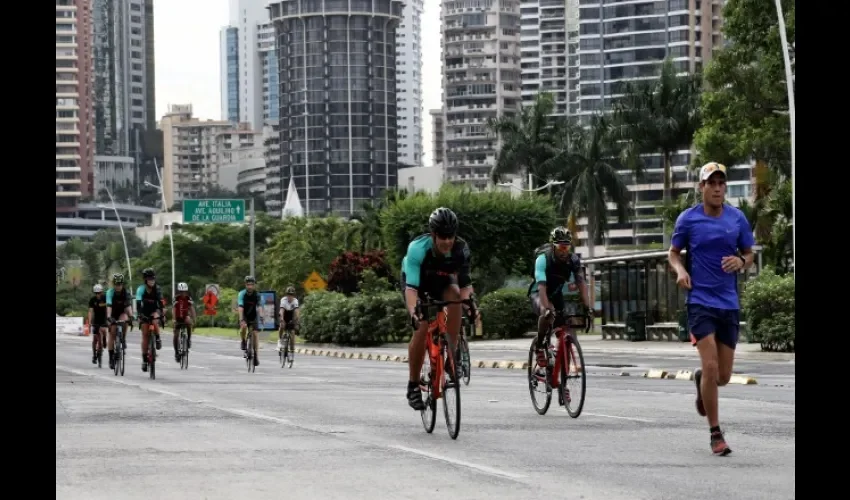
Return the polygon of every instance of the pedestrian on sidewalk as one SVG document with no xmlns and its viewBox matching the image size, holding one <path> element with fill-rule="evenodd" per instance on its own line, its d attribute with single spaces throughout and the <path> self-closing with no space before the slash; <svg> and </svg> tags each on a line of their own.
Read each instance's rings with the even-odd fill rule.
<svg viewBox="0 0 850 500">
<path fill-rule="evenodd" d="M 697 392 L 696 405 L 699 415 L 706 417 L 710 428 L 710 444 L 713 454 L 724 455 L 731 453 L 720 427 L 718 413 L 718 387 L 726 385 L 731 378 L 735 352 L 739 335 L 739 302 L 736 273 L 752 266 L 754 238 L 749 223 L 741 210 L 725 203 L 727 173 L 724 165 L 710 161 L 700 169 L 699 184 L 703 202 L 684 211 L 676 221 L 669 251 L 669 262 L 677 276 L 677 285 L 687 289 L 687 308 L 690 337 L 700 356 L 701 364 L 694 377 Z M 682 261 L 681 250 L 687 250 L 686 257 L 687 265 Z"/>
</svg>

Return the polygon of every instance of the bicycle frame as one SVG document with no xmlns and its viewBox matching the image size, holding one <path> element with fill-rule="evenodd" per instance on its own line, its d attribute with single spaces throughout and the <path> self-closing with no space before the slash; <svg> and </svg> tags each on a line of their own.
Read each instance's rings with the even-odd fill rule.
<svg viewBox="0 0 850 500">
<path fill-rule="evenodd" d="M 446 309 L 444 308 L 437 313 L 435 320 L 429 323 L 428 334 L 426 337 L 426 351 L 430 358 L 430 363 L 432 368 L 431 393 L 434 400 L 439 399 L 442 395 L 442 378 L 445 374 L 444 370 L 445 368 L 442 353 L 443 345 L 447 345 L 445 338 L 447 331 L 446 320 L 447 316 Z"/>
<path fill-rule="evenodd" d="M 573 350 L 571 348 L 568 356 L 567 351 L 567 344 L 573 345 L 573 334 L 567 328 L 570 319 L 574 317 L 585 317 L 583 316 L 565 316 L 565 324 L 558 327 L 552 332 L 558 338 L 558 347 L 555 358 L 555 364 L 553 368 L 552 379 L 552 386 L 557 387 L 559 384 L 561 366 L 565 366 L 565 373 L 569 374 L 571 366 L 571 358 L 574 358 Z M 572 359 L 573 364 L 578 365 L 577 359 Z M 586 326 L 586 331 L 589 331 L 589 322 Z M 592 318 L 586 318 L 586 321 L 592 321 Z"/>
</svg>

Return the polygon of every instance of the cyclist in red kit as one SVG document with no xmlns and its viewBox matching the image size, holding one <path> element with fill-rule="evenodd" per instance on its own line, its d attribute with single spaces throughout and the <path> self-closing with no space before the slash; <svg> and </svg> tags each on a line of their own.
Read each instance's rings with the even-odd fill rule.
<svg viewBox="0 0 850 500">
<path fill-rule="evenodd" d="M 182 281 L 177 287 L 177 295 L 174 301 L 173 310 L 174 326 L 173 343 L 176 361 L 180 363 L 180 356 L 178 352 L 178 344 L 179 346 L 178 334 L 179 326 L 186 325 L 188 346 L 187 347 L 191 348 L 191 336 L 195 315 L 194 305 L 188 291 L 188 285 Z"/>
</svg>

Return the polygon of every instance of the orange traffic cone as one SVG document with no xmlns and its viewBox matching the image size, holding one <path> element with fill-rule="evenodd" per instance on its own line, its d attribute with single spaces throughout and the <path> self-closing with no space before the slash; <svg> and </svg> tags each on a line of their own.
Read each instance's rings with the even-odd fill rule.
<svg viewBox="0 0 850 500">
<path fill-rule="evenodd" d="M 90 336 L 90 328 L 88 324 L 89 323 L 84 323 L 83 332 L 83 336 Z"/>
</svg>

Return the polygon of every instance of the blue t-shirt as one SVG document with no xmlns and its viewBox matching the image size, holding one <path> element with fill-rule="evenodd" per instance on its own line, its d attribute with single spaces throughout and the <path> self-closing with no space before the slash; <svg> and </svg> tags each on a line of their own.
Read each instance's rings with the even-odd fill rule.
<svg viewBox="0 0 850 500">
<path fill-rule="evenodd" d="M 690 262 L 691 289 L 688 294 L 687 303 L 727 310 L 736 310 L 740 309 L 737 291 L 737 274 L 722 271 L 722 257 L 737 255 L 739 250 L 743 251 L 751 249 L 754 244 L 753 234 L 748 221 L 742 211 L 730 205 L 724 204 L 720 217 L 713 217 L 705 214 L 703 205 L 699 204 L 682 212 L 676 221 L 671 242 L 673 247 L 688 251 Z"/>
</svg>

